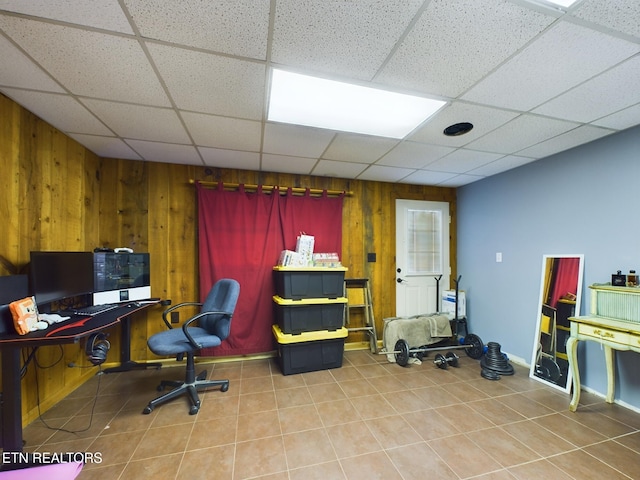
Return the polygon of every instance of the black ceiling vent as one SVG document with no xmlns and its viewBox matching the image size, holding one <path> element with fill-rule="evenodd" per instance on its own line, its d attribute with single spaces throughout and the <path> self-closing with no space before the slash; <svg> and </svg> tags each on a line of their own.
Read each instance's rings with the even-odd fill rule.
<svg viewBox="0 0 640 480">
<path fill-rule="evenodd" d="M 461 122 L 463 123 L 458 123 L 451 125 L 444 129 L 443 133 L 447 136 L 459 136 L 467 133 L 473 129 L 473 124 L 466 122 Z"/>
</svg>

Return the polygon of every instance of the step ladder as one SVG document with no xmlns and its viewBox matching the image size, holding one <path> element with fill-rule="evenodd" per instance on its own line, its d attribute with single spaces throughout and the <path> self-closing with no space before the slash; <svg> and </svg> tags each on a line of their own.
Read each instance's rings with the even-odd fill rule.
<svg viewBox="0 0 640 480">
<path fill-rule="evenodd" d="M 371 352 L 377 354 L 377 339 L 370 286 L 368 278 L 345 278 L 344 284 L 347 301 L 345 316 L 345 322 L 348 332 L 364 331 L 369 337 Z M 350 326 L 350 309 L 361 309 L 364 321 L 364 326 L 354 327 Z"/>
</svg>

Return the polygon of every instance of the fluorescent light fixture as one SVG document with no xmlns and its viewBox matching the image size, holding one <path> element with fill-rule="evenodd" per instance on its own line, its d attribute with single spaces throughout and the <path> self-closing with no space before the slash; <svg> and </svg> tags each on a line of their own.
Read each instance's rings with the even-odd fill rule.
<svg viewBox="0 0 640 480">
<path fill-rule="evenodd" d="M 446 102 L 334 81 L 273 69 L 268 116 L 269 121 L 288 123 L 393 138 L 403 138 L 446 104 Z"/>
<path fill-rule="evenodd" d="M 579 0 L 529 0 L 530 2 L 549 6 L 554 7 L 560 7 L 566 9 L 570 7 Z"/>
<path fill-rule="evenodd" d="M 568 8 L 578 0 L 547 0 L 547 2 L 564 8 Z"/>
</svg>

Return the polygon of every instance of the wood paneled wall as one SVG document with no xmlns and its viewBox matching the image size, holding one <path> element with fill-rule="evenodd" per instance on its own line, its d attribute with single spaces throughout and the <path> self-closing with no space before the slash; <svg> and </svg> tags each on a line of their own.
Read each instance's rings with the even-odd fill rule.
<svg viewBox="0 0 640 480">
<path fill-rule="evenodd" d="M 456 204 L 455 189 L 295 175 L 100 158 L 7 98 L 0 94 L 0 158 L 5 186 L 0 192 L 0 211 L 3 221 L 0 243 L 0 274 L 5 275 L 25 270 L 31 250 L 77 250 L 90 251 L 99 246 L 132 248 L 136 251 L 149 251 L 152 261 L 152 295 L 177 302 L 198 299 L 197 228 L 196 190 L 188 179 L 331 189 L 352 191 L 354 195 L 344 200 L 342 263 L 349 268 L 347 276 L 370 278 L 375 318 L 380 338 L 383 318 L 395 316 L 395 198 L 449 202 L 452 219 L 450 234 L 452 278 L 456 277 Z M 68 363 L 87 365 L 83 350 L 77 344 L 63 347 L 46 347 L 37 351 L 38 365 L 51 367 L 37 370 L 40 410 L 45 411 L 93 374 L 93 369 L 68 368 Z M 142 361 L 154 358 L 146 346 L 146 337 L 162 329 L 159 307 L 142 314 L 133 322 L 131 352 L 132 359 Z M 23 409 L 26 423 L 37 415 L 35 366 L 31 365 L 23 382 Z M 117 362 L 119 349 L 118 328 L 110 332 L 111 349 L 107 362 Z M 352 333 L 346 342 L 364 342 L 364 333 Z M 368 251 L 377 253 L 376 263 L 366 261 Z"/>
</svg>

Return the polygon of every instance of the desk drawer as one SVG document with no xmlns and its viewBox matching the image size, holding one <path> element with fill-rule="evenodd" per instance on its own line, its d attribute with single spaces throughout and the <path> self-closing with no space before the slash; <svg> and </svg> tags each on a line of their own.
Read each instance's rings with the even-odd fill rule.
<svg viewBox="0 0 640 480">
<path fill-rule="evenodd" d="M 578 329 L 579 334 L 588 336 L 620 344 L 628 345 L 631 340 L 628 333 L 611 330 L 601 327 L 585 324 L 579 324 Z"/>
</svg>

